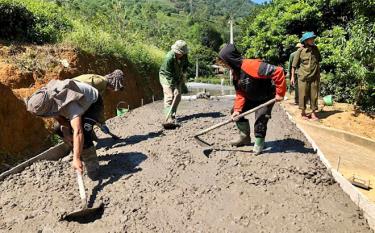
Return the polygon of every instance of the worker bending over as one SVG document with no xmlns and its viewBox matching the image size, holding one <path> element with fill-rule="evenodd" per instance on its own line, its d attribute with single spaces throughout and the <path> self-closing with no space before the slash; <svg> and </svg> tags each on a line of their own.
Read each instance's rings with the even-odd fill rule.
<svg viewBox="0 0 375 233">
<path fill-rule="evenodd" d="M 73 78 L 73 80 L 84 83 L 88 84 L 97 89 L 100 95 L 104 98 L 107 91 L 116 92 L 123 90 L 124 86 L 124 73 L 118 69 L 113 72 L 107 75 L 103 76 L 95 74 L 86 74 Z M 110 131 L 105 122 L 104 112 L 104 108 L 99 114 L 99 120 L 98 124 L 101 130 L 106 134 L 110 135 L 114 139 L 118 139 L 118 137 L 112 133 Z"/>
<path fill-rule="evenodd" d="M 72 164 L 73 168 L 82 173 L 83 171 L 83 161 L 89 178 L 93 180 L 97 179 L 99 165 L 97 156 L 92 137 L 93 133 L 93 126 L 99 122 L 100 114 L 103 110 L 103 102 L 98 90 L 88 84 L 68 79 L 69 80 L 52 80 L 44 87 L 38 90 L 26 100 L 27 110 L 32 113 L 40 117 L 53 118 L 58 121 L 62 127 L 62 131 L 65 141 L 72 143 L 72 148 L 73 160 Z"/>
<path fill-rule="evenodd" d="M 240 132 L 238 139 L 231 141 L 231 145 L 236 146 L 243 146 L 251 144 L 249 121 L 243 117 L 238 120 L 238 116 L 242 113 L 258 106 L 274 98 L 278 101 L 282 101 L 286 91 L 286 83 L 283 69 L 280 67 L 265 63 L 258 59 L 244 59 L 240 53 L 233 44 L 228 44 L 220 51 L 219 56 L 222 63 L 230 69 L 233 75 L 233 82 L 236 92 L 236 96 L 233 109 L 232 110 L 232 118 L 236 121 L 236 125 Z M 273 106 L 273 104 L 266 107 L 264 107 L 255 112 L 255 125 L 254 123 L 255 142 L 253 150 L 257 156 L 259 154 L 263 151 L 267 128 L 268 119 L 270 119 Z"/>
</svg>

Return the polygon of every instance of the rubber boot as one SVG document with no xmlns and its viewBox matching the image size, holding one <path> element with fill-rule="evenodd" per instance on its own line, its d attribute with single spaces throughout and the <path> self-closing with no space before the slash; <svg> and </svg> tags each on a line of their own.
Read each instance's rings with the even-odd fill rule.
<svg viewBox="0 0 375 233">
<path fill-rule="evenodd" d="M 246 146 L 251 144 L 250 132 L 250 128 L 249 121 L 244 121 L 246 122 L 236 122 L 236 125 L 240 132 L 239 134 L 239 138 L 230 141 L 230 144 L 233 146 L 239 147 Z"/>
<path fill-rule="evenodd" d="M 256 138 L 253 150 L 254 154 L 257 155 L 261 154 L 264 148 L 265 140 L 264 138 Z"/>
</svg>

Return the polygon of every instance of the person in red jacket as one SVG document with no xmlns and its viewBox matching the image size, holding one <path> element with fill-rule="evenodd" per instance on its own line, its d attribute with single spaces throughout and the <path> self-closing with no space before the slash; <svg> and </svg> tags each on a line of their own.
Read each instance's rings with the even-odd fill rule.
<svg viewBox="0 0 375 233">
<path fill-rule="evenodd" d="M 242 118 L 238 119 L 238 115 L 242 113 L 258 106 L 274 98 L 278 101 L 282 101 L 286 91 L 286 82 L 283 68 L 266 63 L 259 59 L 244 59 L 240 53 L 233 44 L 228 44 L 220 51 L 219 56 L 220 60 L 230 69 L 233 75 L 233 82 L 236 92 L 236 96 L 232 113 L 233 120 L 236 121 L 236 125 L 240 132 L 239 138 L 231 141 L 231 145 L 236 146 L 243 146 L 251 144 L 249 120 Z M 260 154 L 264 147 L 268 121 L 271 117 L 273 105 L 270 105 L 255 112 L 255 116 L 254 133 L 256 138 L 253 150 L 256 155 Z"/>
</svg>

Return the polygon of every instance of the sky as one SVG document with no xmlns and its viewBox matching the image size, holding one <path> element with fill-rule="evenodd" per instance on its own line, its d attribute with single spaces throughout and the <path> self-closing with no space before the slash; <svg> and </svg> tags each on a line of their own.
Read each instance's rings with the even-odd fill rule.
<svg viewBox="0 0 375 233">
<path fill-rule="evenodd" d="M 263 3 L 269 0 L 252 0 L 253 2 L 258 3 L 258 4 Z"/>
</svg>

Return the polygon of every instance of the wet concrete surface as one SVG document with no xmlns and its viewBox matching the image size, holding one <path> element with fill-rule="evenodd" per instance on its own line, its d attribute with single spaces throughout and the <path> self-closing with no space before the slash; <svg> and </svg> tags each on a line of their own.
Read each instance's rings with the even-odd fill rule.
<svg viewBox="0 0 375 233">
<path fill-rule="evenodd" d="M 265 153 L 255 157 L 251 152 L 252 147 L 232 148 L 227 144 L 237 133 L 235 126 L 230 124 L 201 137 L 214 144 L 214 150 L 209 159 L 204 156 L 201 147 L 194 141 L 193 136 L 195 132 L 227 119 L 233 101 L 225 100 L 200 100 L 182 102 L 177 115 L 182 127 L 173 131 L 164 131 L 161 125 L 163 120 L 161 102 L 147 105 L 133 111 L 126 116 L 112 119 L 107 123 L 114 133 L 124 138 L 115 142 L 97 132 L 101 140 L 97 146 L 100 163 L 100 179 L 96 181 L 85 180 L 91 205 L 104 202 L 105 209 L 101 219 L 85 224 L 73 222 L 60 221 L 61 216 L 80 207 L 80 200 L 74 172 L 71 167 L 69 157 L 58 161 L 42 161 L 34 164 L 21 173 L 10 176 L 0 183 L 0 232 L 262 232 L 357 232 L 372 232 L 359 210 L 333 179 L 300 131 L 290 122 L 280 106 L 275 106 L 270 120 Z"/>
</svg>

